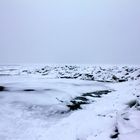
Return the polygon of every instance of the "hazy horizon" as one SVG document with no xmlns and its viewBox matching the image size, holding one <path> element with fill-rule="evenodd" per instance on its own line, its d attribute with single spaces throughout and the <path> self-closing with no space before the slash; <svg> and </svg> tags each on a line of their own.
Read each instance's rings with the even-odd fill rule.
<svg viewBox="0 0 140 140">
<path fill-rule="evenodd" d="M 41 1 L 33 0 L 26 0 L 22 1 L 14 0 L 5 0 L 0 2 L 0 20 L 1 18 L 0 27 L 0 64 L 29 64 L 33 63 L 44 64 L 110 64 L 140 64 L 140 54 L 139 56 L 140 48 L 140 0 L 122 0 L 124 1 L 118 0 L 65 0 L 39 0 Z"/>
</svg>

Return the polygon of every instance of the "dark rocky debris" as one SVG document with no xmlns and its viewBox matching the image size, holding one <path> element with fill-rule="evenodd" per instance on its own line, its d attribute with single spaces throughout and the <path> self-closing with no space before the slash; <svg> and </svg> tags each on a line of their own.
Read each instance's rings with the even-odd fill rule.
<svg viewBox="0 0 140 140">
<path fill-rule="evenodd" d="M 114 139 L 118 138 L 119 132 L 118 127 L 115 127 L 115 129 L 113 133 L 110 137 L 110 138 Z"/>
<path fill-rule="evenodd" d="M 5 91 L 6 89 L 6 87 L 2 86 L 0 86 L 0 91 Z"/>
<path fill-rule="evenodd" d="M 130 108 L 135 107 L 136 108 L 140 107 L 140 102 L 139 104 L 138 100 L 133 100 L 127 103 L 127 104 Z"/>
<path fill-rule="evenodd" d="M 96 98 L 101 98 L 101 95 L 110 93 L 112 91 L 108 90 L 101 90 L 103 91 L 98 91 L 86 93 L 84 93 L 80 96 L 76 97 L 75 98 L 71 100 L 69 104 L 67 104 L 67 108 L 68 107 L 70 111 L 79 110 L 77 109 L 82 109 L 82 107 L 80 106 L 87 104 L 89 104 L 95 101 L 93 100 Z"/>
<path fill-rule="evenodd" d="M 29 92 L 36 91 L 35 89 L 24 89 L 23 91 Z"/>
</svg>

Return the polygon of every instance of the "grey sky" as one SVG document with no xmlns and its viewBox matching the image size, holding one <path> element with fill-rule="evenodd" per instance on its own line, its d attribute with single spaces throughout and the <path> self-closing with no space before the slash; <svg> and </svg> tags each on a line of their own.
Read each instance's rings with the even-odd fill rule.
<svg viewBox="0 0 140 140">
<path fill-rule="evenodd" d="M 91 63 L 95 64 L 99 63 L 108 64 L 124 64 L 122 63 L 140 64 L 140 0 L 1 0 L 0 3 L 0 63 L 87 63 Z"/>
</svg>

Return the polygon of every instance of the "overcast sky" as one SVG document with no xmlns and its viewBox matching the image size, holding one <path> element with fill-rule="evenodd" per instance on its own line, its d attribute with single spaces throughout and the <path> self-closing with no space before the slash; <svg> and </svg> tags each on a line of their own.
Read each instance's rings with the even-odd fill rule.
<svg viewBox="0 0 140 140">
<path fill-rule="evenodd" d="M 140 64 L 140 0 L 0 0 L 0 64 L 7 63 L 61 63 L 104 64 Z"/>
</svg>

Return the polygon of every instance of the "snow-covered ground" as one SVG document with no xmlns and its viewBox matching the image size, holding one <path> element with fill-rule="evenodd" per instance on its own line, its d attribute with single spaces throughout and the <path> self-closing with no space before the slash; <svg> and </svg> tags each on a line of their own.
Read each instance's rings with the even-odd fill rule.
<svg viewBox="0 0 140 140">
<path fill-rule="evenodd" d="M 122 66 L 120 67 L 78 66 L 42 66 L 38 67 L 16 66 L 0 66 L 0 140 L 104 140 L 109 140 L 113 139 L 124 140 L 140 140 L 140 122 L 139 124 L 140 116 L 140 67 L 126 67 Z"/>
<path fill-rule="evenodd" d="M 42 65 L 21 65 L 23 66 L 18 65 L 12 66 L 12 65 L 7 67 L 7 66 L 2 65 L 4 66 L 0 66 L 0 76 L 25 75 L 32 76 L 36 77 L 41 76 L 52 79 L 53 78 L 62 78 L 73 79 L 90 80 L 94 80 L 104 82 L 121 82 L 125 81 L 134 80 L 140 79 L 140 67 L 138 66 L 111 66 L 107 65 L 100 67 L 102 66 L 83 65 L 46 65 L 48 66 Z"/>
</svg>

